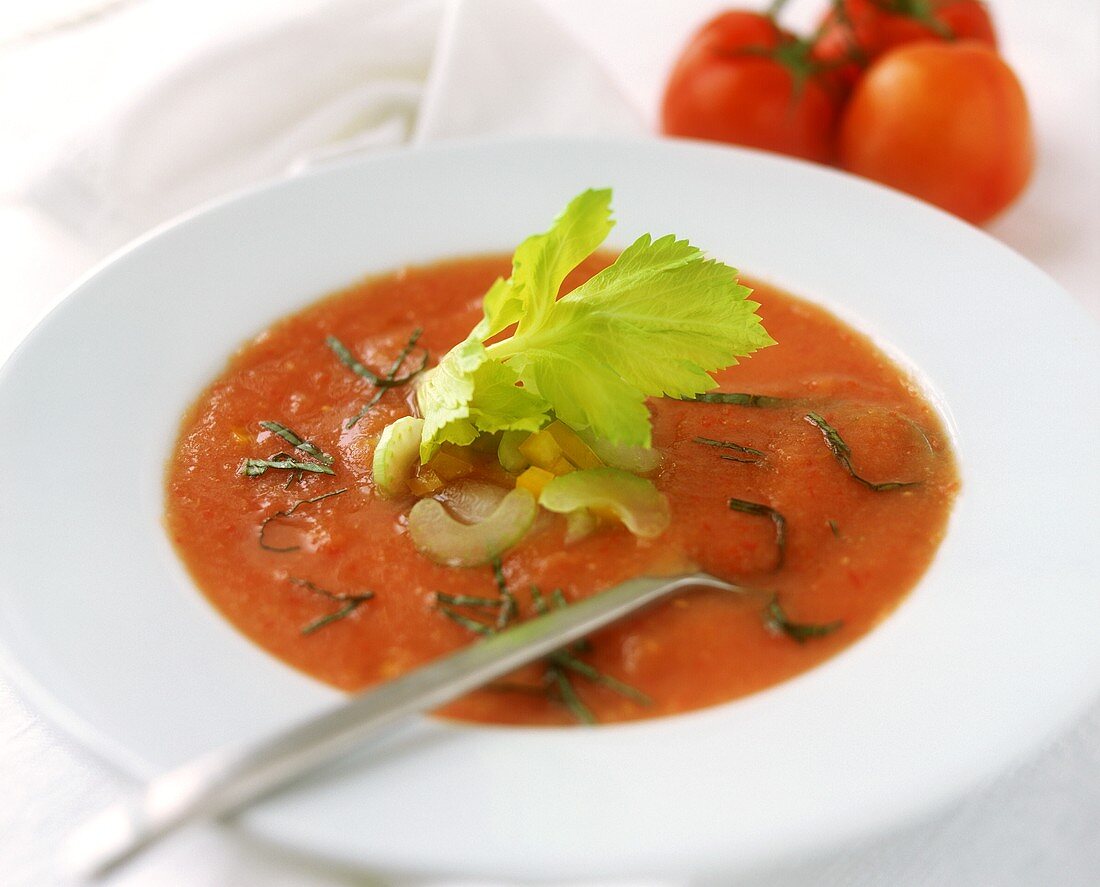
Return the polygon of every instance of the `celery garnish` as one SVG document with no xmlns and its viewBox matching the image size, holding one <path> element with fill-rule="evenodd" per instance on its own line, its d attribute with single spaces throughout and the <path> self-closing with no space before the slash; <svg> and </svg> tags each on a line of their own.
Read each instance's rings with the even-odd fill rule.
<svg viewBox="0 0 1100 887">
<path fill-rule="evenodd" d="M 710 374 L 737 362 L 737 358 L 774 343 L 761 324 L 747 287 L 739 285 L 735 269 L 704 257 L 699 249 L 670 235 L 655 240 L 647 233 L 625 249 L 614 263 L 565 296 L 557 298 L 565 277 L 600 245 L 612 227 L 609 190 L 589 190 L 575 198 L 547 232 L 526 239 L 515 252 L 511 278 L 498 280 L 483 298 L 484 317 L 466 339 L 446 354 L 438 366 L 424 374 L 417 401 L 425 422 L 421 445 L 421 461 L 429 459 L 444 441 L 466 446 L 482 433 L 510 430 L 538 431 L 553 415 L 578 432 L 589 431 L 614 443 L 650 447 L 651 431 L 646 396 L 694 397 L 717 387 Z M 511 336 L 485 344 L 514 324 Z"/>
</svg>

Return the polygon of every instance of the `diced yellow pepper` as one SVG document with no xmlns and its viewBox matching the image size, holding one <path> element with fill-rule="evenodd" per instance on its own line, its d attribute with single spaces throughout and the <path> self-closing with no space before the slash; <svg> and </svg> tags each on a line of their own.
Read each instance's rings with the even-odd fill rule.
<svg viewBox="0 0 1100 887">
<path fill-rule="evenodd" d="M 446 482 L 471 474 L 475 466 L 473 461 L 463 449 L 451 443 L 444 443 L 439 450 L 429 461 L 425 466 L 432 471 L 442 480 Z"/>
<path fill-rule="evenodd" d="M 411 492 L 418 497 L 428 496 L 445 486 L 443 481 L 433 470 L 421 465 L 414 476 L 408 479 L 406 483 Z"/>
<path fill-rule="evenodd" d="M 556 476 L 551 472 L 536 466 L 531 466 L 524 470 L 516 479 L 516 488 L 526 490 L 532 493 L 537 499 L 546 485 Z"/>
<path fill-rule="evenodd" d="M 562 450 L 552 435 L 544 429 L 530 435 L 526 440 L 519 444 L 519 452 L 535 466 L 547 469 L 562 455 Z"/>
<path fill-rule="evenodd" d="M 543 430 L 550 434 L 561 449 L 565 457 L 578 469 L 590 469 L 603 467 L 604 463 L 580 436 L 560 420 L 555 420 Z"/>
<path fill-rule="evenodd" d="M 547 470 L 556 476 L 559 476 L 570 473 L 576 470 L 575 466 L 562 454 L 552 464 L 547 467 Z"/>
</svg>

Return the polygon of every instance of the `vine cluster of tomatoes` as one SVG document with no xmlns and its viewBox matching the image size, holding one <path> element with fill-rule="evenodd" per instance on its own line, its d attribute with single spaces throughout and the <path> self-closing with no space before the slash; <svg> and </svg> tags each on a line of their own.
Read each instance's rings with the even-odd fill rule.
<svg viewBox="0 0 1100 887">
<path fill-rule="evenodd" d="M 834 164 L 923 198 L 977 224 L 985 222 L 1010 204 L 1026 185 L 1033 165 L 1031 126 L 1023 91 L 1014 73 L 997 53 L 997 38 L 987 6 L 977 0 L 832 0 L 813 36 L 802 38 L 781 27 L 776 19 L 786 0 L 777 0 L 766 13 L 730 10 L 712 19 L 692 38 L 673 69 L 663 98 L 662 121 L 666 134 L 740 144 Z"/>
</svg>

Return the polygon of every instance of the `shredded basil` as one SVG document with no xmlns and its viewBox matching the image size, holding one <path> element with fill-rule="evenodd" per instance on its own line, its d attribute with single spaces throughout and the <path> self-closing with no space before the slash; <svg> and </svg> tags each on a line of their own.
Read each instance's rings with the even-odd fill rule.
<svg viewBox="0 0 1100 887">
<path fill-rule="evenodd" d="M 707 392 L 685 399 L 696 402 L 738 405 L 761 408 L 772 408 L 782 406 L 790 403 L 789 399 L 746 393 L 718 392 Z"/>
<path fill-rule="evenodd" d="M 691 439 L 696 443 L 717 448 L 729 449 L 743 454 L 755 456 L 761 459 L 766 458 L 766 453 L 757 449 L 730 441 L 719 440 L 698 436 Z M 743 462 L 750 462 L 756 460 L 747 460 L 723 455 L 722 458 L 732 461 Z"/>
<path fill-rule="evenodd" d="M 386 371 L 380 374 L 373 371 L 356 358 L 348 348 L 337 338 L 331 335 L 326 338 L 326 343 L 340 362 L 352 372 L 376 386 L 378 390 L 374 394 L 356 415 L 347 420 L 346 427 L 350 429 L 356 424 L 377 404 L 388 389 L 402 386 L 410 382 L 426 369 L 430 356 L 429 352 L 425 349 L 419 366 L 402 377 L 397 374 L 417 344 L 423 332 L 422 328 L 415 328 L 405 345 Z"/>
<path fill-rule="evenodd" d="M 435 592 L 436 603 L 445 605 L 496 610 L 501 606 L 499 599 L 466 595 L 451 595 L 440 592 Z"/>
<path fill-rule="evenodd" d="M 566 669 L 576 672 L 594 683 L 600 684 L 644 706 L 649 706 L 653 704 L 652 698 L 638 689 L 600 671 L 588 663 L 565 651 L 558 651 L 550 657 L 552 662 Z"/>
<path fill-rule="evenodd" d="M 518 616 L 518 606 L 514 596 L 508 587 L 503 572 L 502 563 L 500 557 L 495 557 L 492 562 L 494 578 L 501 601 L 496 625 L 497 631 L 505 628 L 511 620 Z"/>
<path fill-rule="evenodd" d="M 261 421 L 260 425 L 285 440 L 295 448 L 313 457 L 326 465 L 331 466 L 334 461 L 333 457 L 322 450 L 313 443 L 303 439 L 295 432 L 286 426 L 273 421 Z"/>
<path fill-rule="evenodd" d="M 420 337 L 422 330 L 416 329 L 389 370 L 381 374 L 376 373 L 355 358 L 350 349 L 336 337 L 331 335 L 326 338 L 326 344 L 344 366 L 357 375 L 368 380 L 372 384 L 381 388 L 397 387 L 406 384 L 414 378 L 417 371 L 403 377 L 397 377 L 396 372 L 406 359 Z M 424 360 L 426 364 L 427 353 L 425 352 Z"/>
<path fill-rule="evenodd" d="M 544 615 L 549 611 L 547 603 L 540 590 L 536 585 L 531 585 L 531 592 L 532 603 L 537 615 Z M 590 652 L 592 648 L 591 642 L 586 638 L 582 638 L 570 644 L 569 651 L 580 654 Z M 549 595 L 556 609 L 562 609 L 569 606 L 561 589 L 556 587 Z"/>
<path fill-rule="evenodd" d="M 804 643 L 810 639 L 827 636 L 842 627 L 843 622 L 839 620 L 824 624 L 812 623 L 799 623 L 791 621 L 780 604 L 777 596 L 773 595 L 765 609 L 763 616 L 766 626 L 774 632 L 784 634 L 799 643 Z"/>
<path fill-rule="evenodd" d="M 729 498 L 728 503 L 729 509 L 749 514 L 768 517 L 774 523 L 778 556 L 774 570 L 779 570 L 784 565 L 786 553 L 787 524 L 784 516 L 778 511 L 768 506 L 761 504 L 735 498 Z"/>
<path fill-rule="evenodd" d="M 278 511 L 263 520 L 259 530 L 259 544 L 261 548 L 274 552 L 289 552 L 298 550 L 301 546 L 275 547 L 267 544 L 264 537 L 268 526 L 272 521 L 283 518 L 287 518 L 294 514 L 300 507 L 318 502 L 347 492 L 349 488 L 343 488 L 328 492 L 315 497 L 296 501 L 289 509 Z"/>
<path fill-rule="evenodd" d="M 310 635 L 330 624 L 345 618 L 355 611 L 361 605 L 375 596 L 372 591 L 367 591 L 360 594 L 351 594 L 335 593 L 320 587 L 308 580 L 289 576 L 288 581 L 332 601 L 343 604 L 337 611 L 321 616 L 302 627 L 300 631 L 301 635 Z"/>
<path fill-rule="evenodd" d="M 486 624 L 470 618 L 460 613 L 449 607 L 440 607 L 440 611 L 447 617 L 459 625 L 482 636 L 490 636 L 495 634 L 495 629 L 492 625 Z"/>
<path fill-rule="evenodd" d="M 582 702 L 568 677 L 560 667 L 550 666 L 548 673 L 553 680 L 561 700 L 578 722 L 587 725 L 593 725 L 598 723 L 594 713 Z"/>
<path fill-rule="evenodd" d="M 872 491 L 879 492 L 894 490 L 919 485 L 919 482 L 902 482 L 894 481 L 879 483 L 872 482 L 859 475 L 854 468 L 851 461 L 851 449 L 836 430 L 819 414 L 811 412 L 805 415 L 805 421 L 818 428 L 822 433 L 827 446 L 835 458 L 849 474 L 852 478 Z"/>
<path fill-rule="evenodd" d="M 643 692 L 601 671 L 594 666 L 578 658 L 577 654 L 589 651 L 592 645 L 584 638 L 566 649 L 557 651 L 546 658 L 543 689 L 524 685 L 491 685 L 493 689 L 533 692 L 562 703 L 579 723 L 596 724 L 596 718 L 579 697 L 569 675 L 575 675 L 605 687 L 641 705 L 651 705 L 654 701 Z M 519 614 L 515 594 L 507 586 L 499 557 L 492 564 L 494 580 L 499 596 L 495 598 L 466 595 L 452 595 L 436 592 L 435 599 L 441 613 L 456 624 L 482 637 L 493 636 Z M 531 599 L 536 615 L 545 615 L 549 610 L 547 600 L 538 587 L 531 585 Z M 480 610 L 497 610 L 497 617 L 491 623 L 472 618 L 458 611 L 458 607 Z M 550 599 L 558 610 L 569 605 L 560 588 L 550 592 Z"/>
<path fill-rule="evenodd" d="M 298 461 L 291 458 L 273 458 L 267 459 L 245 458 L 237 469 L 238 476 L 255 477 L 262 475 L 269 469 L 289 470 L 331 475 L 335 475 L 335 471 L 328 465 L 319 463 Z"/>
</svg>

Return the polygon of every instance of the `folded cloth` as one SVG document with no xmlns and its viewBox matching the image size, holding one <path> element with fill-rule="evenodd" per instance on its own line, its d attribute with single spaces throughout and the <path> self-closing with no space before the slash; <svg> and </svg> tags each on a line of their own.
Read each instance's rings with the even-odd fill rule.
<svg viewBox="0 0 1100 887">
<path fill-rule="evenodd" d="M 19 199 L 101 254 L 152 226 L 215 196 L 282 173 L 292 173 L 338 156 L 408 143 L 424 144 L 448 139 L 517 134 L 642 133 L 642 121 L 591 55 L 533 0 L 327 0 L 267 15 L 196 46 L 180 48 L 152 66 L 147 52 L 131 77 L 115 78 L 116 94 L 106 96 L 100 114 L 80 126 L 26 181 Z"/>
<path fill-rule="evenodd" d="M 531 0 L 466 0 L 452 4 L 444 24 L 414 136 L 417 145 L 459 138 L 524 135 L 637 135 L 646 132 L 640 113 L 632 107 L 595 58 L 554 20 L 544 8 Z"/>
<path fill-rule="evenodd" d="M 116 94 L 105 96 L 96 116 L 84 121 L 28 180 L 22 199 L 104 251 L 120 244 L 147 228 L 212 197 L 277 174 L 309 152 L 324 149 L 341 140 L 356 139 L 364 144 L 395 145 L 408 138 L 437 39 L 443 4 L 438 0 L 330 0 L 263 18 L 257 16 L 227 33 L 209 35 L 202 44 L 177 46 L 156 19 L 117 24 L 134 28 L 133 38 L 163 46 L 164 61 L 137 52 L 129 61 L 129 71 L 114 79 Z"/>
</svg>

